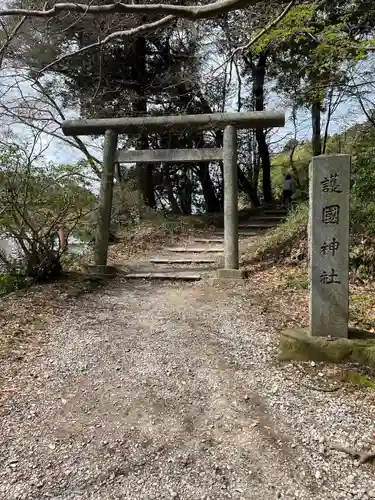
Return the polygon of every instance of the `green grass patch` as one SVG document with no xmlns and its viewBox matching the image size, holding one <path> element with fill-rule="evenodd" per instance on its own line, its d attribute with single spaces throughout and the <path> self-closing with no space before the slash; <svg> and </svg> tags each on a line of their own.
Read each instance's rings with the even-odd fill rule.
<svg viewBox="0 0 375 500">
<path fill-rule="evenodd" d="M 307 251 L 308 203 L 301 203 L 292 210 L 284 222 L 264 235 L 251 239 L 249 244 L 242 248 L 243 253 L 242 262 L 245 267 L 251 264 L 259 262 L 278 262 L 290 259 L 296 262 L 307 260 Z M 363 204 L 357 203 L 352 204 L 351 215 L 349 262 L 350 270 L 355 273 L 356 277 L 367 280 L 375 278 L 375 203 Z"/>
<path fill-rule="evenodd" d="M 375 303 L 374 298 L 368 295 L 362 294 L 354 294 L 354 293 L 350 295 L 349 306 L 349 316 L 351 322 L 357 325 L 361 325 L 362 328 L 366 329 L 371 330 L 375 327 L 375 323 L 374 319 L 373 312 L 375 308 Z"/>
<path fill-rule="evenodd" d="M 0 275 L 0 295 L 5 295 L 12 292 L 23 289 L 31 284 L 31 280 L 23 276 L 15 275 Z"/>
<path fill-rule="evenodd" d="M 282 279 L 282 283 L 286 288 L 291 289 L 299 289 L 308 290 L 308 278 L 307 273 L 298 268 L 293 268 L 284 273 Z"/>
<path fill-rule="evenodd" d="M 356 386 L 367 387 L 373 390 L 375 390 L 375 380 L 358 372 L 352 371 L 343 371 L 341 375 L 342 381 L 344 382 L 348 382 L 351 384 Z"/>
<path fill-rule="evenodd" d="M 308 209 L 307 204 L 301 204 L 294 208 L 283 223 L 268 232 L 264 235 L 252 240 L 250 244 L 244 249 L 243 262 L 245 266 L 255 262 L 266 261 L 270 261 L 274 262 L 290 256 L 293 249 L 302 241 L 306 241 L 307 237 Z"/>
</svg>

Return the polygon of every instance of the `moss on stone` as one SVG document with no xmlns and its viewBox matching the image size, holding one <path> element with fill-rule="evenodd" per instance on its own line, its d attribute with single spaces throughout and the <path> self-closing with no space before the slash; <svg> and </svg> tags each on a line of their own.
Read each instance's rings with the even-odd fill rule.
<svg viewBox="0 0 375 500">
<path fill-rule="evenodd" d="M 307 329 L 300 329 L 288 330 L 283 333 L 280 340 L 280 351 L 279 356 L 281 360 L 319 361 L 332 362 L 334 363 L 347 362 L 357 363 L 366 366 L 370 366 L 375 368 L 375 336 L 365 331 L 351 329 L 349 332 L 349 339 L 343 338 L 328 339 L 324 337 L 313 337 L 309 335 Z"/>
<path fill-rule="evenodd" d="M 367 387 L 373 390 L 375 390 L 375 384 L 373 380 L 372 380 L 368 377 L 360 373 L 352 371 L 344 371 L 342 375 L 343 380 L 351 383 L 354 385 Z"/>
</svg>

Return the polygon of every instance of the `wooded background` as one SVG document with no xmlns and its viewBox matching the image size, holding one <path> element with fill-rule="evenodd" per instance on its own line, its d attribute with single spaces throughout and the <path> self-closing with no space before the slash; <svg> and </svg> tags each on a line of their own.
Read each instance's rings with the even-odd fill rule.
<svg viewBox="0 0 375 500">
<path fill-rule="evenodd" d="M 0 12 L 1 27 L 0 46 L 1 61 L 0 116 L 4 125 L 2 136 L 3 158 L 9 158 L 9 146 L 23 152 L 33 151 L 33 162 L 42 166 L 45 150 L 51 143 L 57 154 L 62 141 L 80 154 L 80 161 L 73 166 L 56 160 L 56 179 L 60 179 L 62 169 L 68 176 L 74 172 L 70 187 L 87 192 L 89 206 L 92 202 L 92 183 L 100 178 L 102 143 L 92 138 L 63 137 L 59 124 L 68 118 L 171 115 L 236 111 L 261 111 L 277 107 L 286 110 L 288 121 L 285 131 L 257 130 L 240 132 L 238 143 L 238 180 L 242 206 L 255 206 L 272 201 L 281 194 L 283 175 L 292 173 L 296 186 L 295 199 L 304 201 L 307 193 L 307 166 L 312 155 L 333 152 L 347 152 L 353 155 L 353 194 L 365 213 L 372 213 L 369 204 L 375 193 L 374 164 L 374 48 L 375 10 L 370 0 L 275 1 L 231 0 L 199 4 L 110 3 L 76 4 L 17 0 L 9 2 Z M 151 210 L 181 214 L 221 212 L 223 207 L 223 184 L 222 165 L 208 162 L 197 164 L 166 164 L 123 166 L 119 169 L 113 217 L 130 216 L 135 205 Z M 222 133 L 187 132 L 148 133 L 144 131 L 135 137 L 120 136 L 120 147 L 137 149 L 215 147 L 222 146 Z M 13 172 L 15 162 L 3 161 L 2 167 L 4 174 Z M 341 124 L 335 122 L 338 110 L 348 110 Z M 308 117 L 308 125 L 301 118 Z"/>
</svg>

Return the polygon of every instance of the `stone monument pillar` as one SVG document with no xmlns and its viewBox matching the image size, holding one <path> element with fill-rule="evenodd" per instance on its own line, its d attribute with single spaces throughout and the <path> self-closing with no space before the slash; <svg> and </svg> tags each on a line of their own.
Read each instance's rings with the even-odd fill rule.
<svg viewBox="0 0 375 500">
<path fill-rule="evenodd" d="M 313 158 L 309 168 L 309 279 L 310 335 L 326 337 L 348 337 L 348 313 L 349 291 L 348 287 L 349 239 L 349 199 L 350 177 L 350 155 L 322 155 Z"/>
<path fill-rule="evenodd" d="M 103 163 L 98 208 L 98 225 L 94 250 L 94 261 L 96 266 L 106 266 L 107 262 L 108 247 L 110 231 L 110 223 L 112 206 L 114 174 L 115 168 L 115 161 L 118 135 L 116 131 L 109 129 L 105 132 L 103 156 Z"/>
<path fill-rule="evenodd" d="M 238 239 L 238 196 L 237 173 L 237 133 L 236 128 L 232 125 L 228 125 L 224 128 L 223 141 L 223 159 L 224 181 L 224 249 L 225 269 L 238 270 L 239 266 Z"/>
</svg>

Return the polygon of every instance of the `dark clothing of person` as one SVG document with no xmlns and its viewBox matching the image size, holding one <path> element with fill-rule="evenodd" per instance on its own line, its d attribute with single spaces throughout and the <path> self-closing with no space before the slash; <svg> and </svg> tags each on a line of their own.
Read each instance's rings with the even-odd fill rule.
<svg viewBox="0 0 375 500">
<path fill-rule="evenodd" d="M 286 189 L 283 191 L 284 203 L 285 204 L 291 204 L 292 202 L 292 197 L 293 191 L 290 189 Z"/>
</svg>

